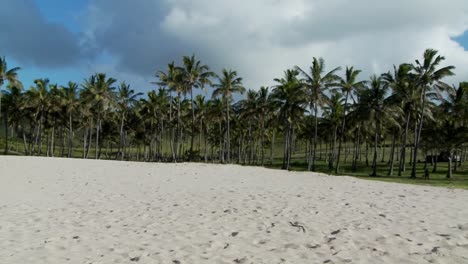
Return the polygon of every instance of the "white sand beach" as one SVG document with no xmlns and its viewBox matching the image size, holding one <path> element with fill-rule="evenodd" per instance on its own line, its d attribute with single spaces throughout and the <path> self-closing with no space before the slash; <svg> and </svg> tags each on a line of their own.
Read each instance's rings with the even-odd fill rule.
<svg viewBox="0 0 468 264">
<path fill-rule="evenodd" d="M 173 263 L 263 263 L 267 264 L 296 263 L 468 263 L 468 191 L 370 181 L 347 177 L 338 177 L 233 165 L 213 165 L 189 163 L 175 164 L 145 163 L 29 157 L 15 157 L 1 156 L 0 161 L 0 263 Z"/>
</svg>

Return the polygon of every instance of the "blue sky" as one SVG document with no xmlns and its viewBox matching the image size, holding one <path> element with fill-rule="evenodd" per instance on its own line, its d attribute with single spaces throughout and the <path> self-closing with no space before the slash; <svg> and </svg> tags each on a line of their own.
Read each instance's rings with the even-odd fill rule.
<svg viewBox="0 0 468 264">
<path fill-rule="evenodd" d="M 465 31 L 463 35 L 454 38 L 454 40 L 461 44 L 464 48 L 466 50 L 468 50 L 468 31 Z"/>
<path fill-rule="evenodd" d="M 35 0 L 41 12 L 46 19 L 51 22 L 65 25 L 68 29 L 74 32 L 80 32 L 82 29 L 82 23 L 86 14 L 86 10 L 88 6 L 89 2 L 88 0 L 75 0 L 71 1 L 49 0 Z"/>
<path fill-rule="evenodd" d="M 449 81 L 455 83 L 468 78 L 468 7 L 464 0 L 454 0 L 452 5 L 444 5 L 438 0 L 397 0 L 387 3 L 372 0 L 342 1 L 291 0 L 287 1 L 267 0 L 210 1 L 206 0 L 140 0 L 136 1 L 120 0 L 2 0 L 9 9 L 0 10 L 0 22 L 2 29 L 0 36 L 0 56 L 6 57 L 10 67 L 21 66 L 20 77 L 25 87 L 29 87 L 35 78 L 49 78 L 51 82 L 64 85 L 69 81 L 79 82 L 95 72 L 105 72 L 120 81 L 125 80 L 135 89 L 143 92 L 154 88 L 150 83 L 156 70 L 163 70 L 170 61 L 180 63 L 182 56 L 194 54 L 218 73 L 224 68 L 236 69 L 247 87 L 255 89 L 263 85 L 273 85 L 272 79 L 281 76 L 284 70 L 297 65 L 306 69 L 314 57 L 323 57 L 329 67 L 352 65 L 363 70 L 362 78 L 368 78 L 371 74 L 386 72 L 395 64 L 413 61 L 420 58 L 425 48 L 436 48 L 447 58 L 447 62 L 457 67 L 456 76 Z M 337 5 L 347 12 L 337 12 Z"/>
</svg>

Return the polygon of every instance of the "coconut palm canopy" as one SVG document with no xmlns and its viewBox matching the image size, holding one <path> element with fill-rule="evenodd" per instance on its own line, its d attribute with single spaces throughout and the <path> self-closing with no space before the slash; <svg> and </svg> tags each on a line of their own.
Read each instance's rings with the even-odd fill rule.
<svg viewBox="0 0 468 264">
<path fill-rule="evenodd" d="M 219 75 L 194 55 L 183 57 L 181 64 L 172 61 L 165 69 L 157 69 L 152 84 L 154 89 L 146 94 L 138 93 L 138 89 L 102 73 L 95 74 L 79 83 L 56 84 L 45 78 L 37 79 L 32 87 L 22 88 L 20 68 L 9 68 L 4 57 L 0 58 L 1 117 L 4 152 L 17 154 L 152 161 L 195 161 L 271 165 L 279 162 L 284 170 L 303 163 L 306 169 L 341 172 L 340 164 L 345 167 L 351 165 L 354 172 L 358 167 L 370 167 L 370 175 L 379 176 L 379 167 L 389 167 L 388 174 L 393 176 L 393 166 L 401 176 L 410 163 L 412 178 L 417 176 L 416 167 L 428 158 L 437 165 L 437 159 L 450 161 L 449 178 L 467 156 L 468 144 L 468 86 L 465 82 L 453 87 L 445 83 L 446 77 L 453 75 L 454 66 L 443 66 L 444 57 L 435 50 L 427 49 L 420 60 L 393 66 L 390 71 L 367 78 L 355 67 L 328 66 L 323 58 L 313 58 L 310 68 L 293 67 L 264 87 L 245 87 L 244 80 L 234 69 L 223 69 Z M 428 175 L 426 163 L 424 175 Z"/>
</svg>

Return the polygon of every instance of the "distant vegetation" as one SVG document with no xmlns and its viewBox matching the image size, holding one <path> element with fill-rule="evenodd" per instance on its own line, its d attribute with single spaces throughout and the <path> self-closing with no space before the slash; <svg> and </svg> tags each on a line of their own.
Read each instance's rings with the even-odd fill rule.
<svg viewBox="0 0 468 264">
<path fill-rule="evenodd" d="M 314 58 L 309 69 L 295 67 L 284 72 L 284 76 L 275 79 L 270 87 L 246 88 L 235 70 L 223 69 L 219 76 L 193 56 L 184 56 L 181 64 L 170 63 L 166 69 L 155 72 L 154 89 L 145 95 L 136 92 L 124 82 L 119 83 L 104 73 L 92 75 L 80 84 L 70 82 L 63 86 L 51 83 L 48 79 L 37 79 L 34 86 L 24 89 L 20 81 L 18 68 L 8 69 L 5 58 L 0 59 L 0 74 L 2 141 L 5 154 L 36 155 L 83 158 L 152 161 L 197 161 L 259 165 L 343 174 L 378 176 L 408 176 L 412 178 L 429 178 L 431 174 L 440 176 L 442 167 L 444 176 L 451 178 L 458 172 L 465 176 L 462 164 L 467 159 L 468 141 L 468 82 L 453 86 L 444 83 L 444 78 L 453 75 L 454 66 L 442 66 L 444 59 L 436 50 L 427 49 L 420 60 L 395 66 L 391 71 L 365 79 L 359 70 L 353 67 L 326 69 L 323 58 Z M 236 94 L 246 94 L 242 100 L 236 101 L 232 98 Z M 205 95 L 193 95 L 196 89 L 203 90 Z"/>
</svg>

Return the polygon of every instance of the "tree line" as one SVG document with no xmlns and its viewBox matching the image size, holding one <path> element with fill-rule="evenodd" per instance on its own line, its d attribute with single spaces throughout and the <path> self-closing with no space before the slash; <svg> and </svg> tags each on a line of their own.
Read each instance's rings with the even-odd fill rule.
<svg viewBox="0 0 468 264">
<path fill-rule="evenodd" d="M 124 82 L 119 83 L 104 73 L 97 73 L 84 80 L 81 84 L 70 82 L 66 85 L 56 85 L 45 78 L 35 80 L 33 86 L 25 90 L 18 77 L 20 68 L 8 68 L 5 58 L 0 58 L 0 115 L 4 128 L 4 153 L 14 152 L 30 155 L 77 157 L 74 151 L 79 149 L 82 158 L 154 161 L 195 161 L 267 165 L 274 163 L 275 141 L 282 144 L 282 169 L 290 169 L 292 158 L 301 155 L 309 171 L 316 171 L 318 162 L 325 162 L 329 170 L 338 173 L 343 162 L 350 163 L 355 172 L 364 155 L 366 165 L 372 168 L 371 176 L 377 176 L 378 151 L 384 161 L 385 147 L 391 148 L 388 160 L 388 175 L 401 175 L 411 164 L 411 177 L 416 178 L 418 157 L 424 157 L 424 175 L 429 176 L 428 159 L 436 172 L 438 159 L 444 156 L 449 160 L 448 178 L 466 158 L 468 137 L 468 83 L 460 83 L 457 87 L 446 84 L 443 79 L 453 75 L 454 66 L 441 66 L 445 58 L 432 49 L 426 49 L 421 60 L 395 66 L 388 72 L 363 79 L 361 71 L 353 67 L 326 69 L 324 59 L 314 58 L 309 68 L 296 67 L 286 70 L 282 76 L 273 80 L 273 86 L 246 90 L 241 77 L 234 70 L 224 69 L 218 75 L 194 56 L 184 56 L 180 65 L 169 63 L 167 68 L 156 72 L 153 84 L 156 88 L 145 95 L 137 92 Z M 240 100 L 234 100 L 237 93 L 245 96 Z"/>
</svg>

